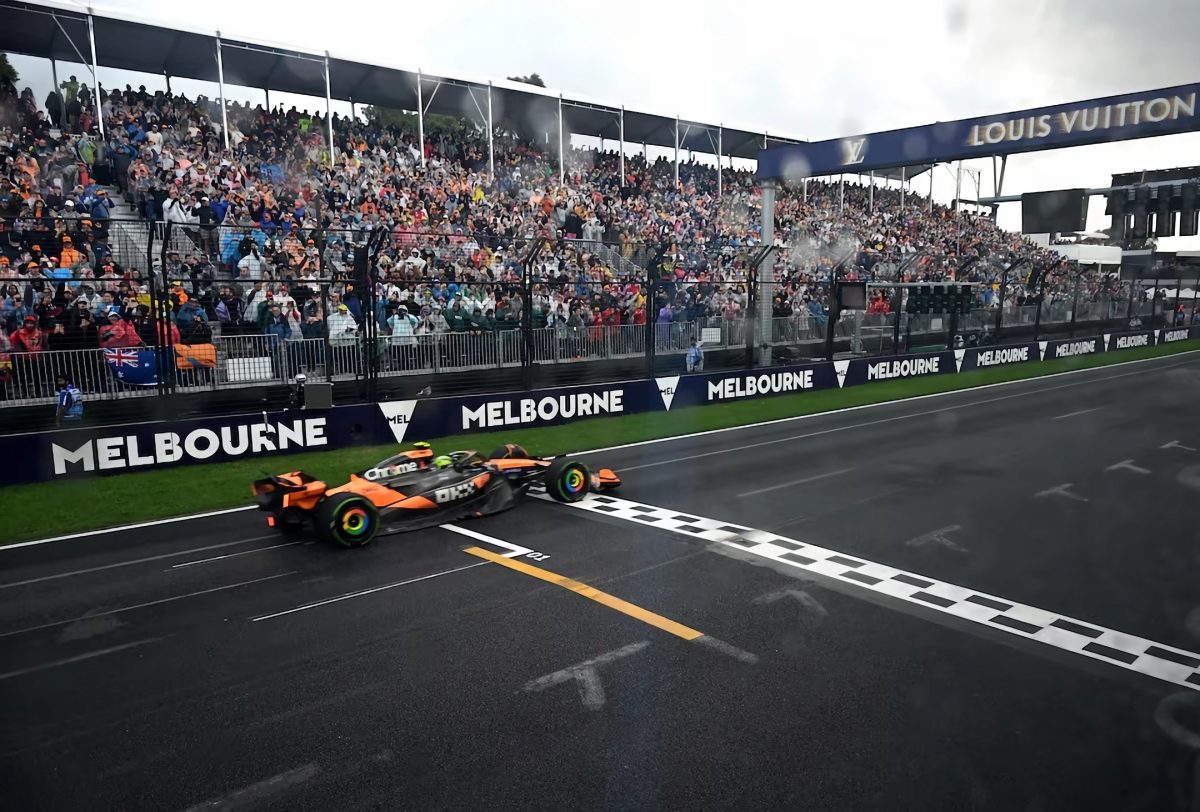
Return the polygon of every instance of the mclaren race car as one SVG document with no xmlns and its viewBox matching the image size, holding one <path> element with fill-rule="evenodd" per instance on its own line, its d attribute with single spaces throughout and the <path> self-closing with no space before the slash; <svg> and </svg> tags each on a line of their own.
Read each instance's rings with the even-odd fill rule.
<svg viewBox="0 0 1200 812">
<path fill-rule="evenodd" d="M 534 483 L 542 483 L 550 497 L 562 502 L 580 501 L 589 491 L 609 490 L 620 485 L 620 478 L 607 467 L 592 472 L 577 459 L 530 457 L 520 445 L 503 445 L 486 458 L 473 451 L 457 451 L 437 457 L 427 443 L 418 443 L 414 448 L 385 459 L 371 468 L 350 475 L 348 483 L 333 487 L 304 472 L 296 471 L 254 481 L 253 492 L 260 509 L 268 513 L 268 524 L 286 533 L 300 529 L 311 520 L 318 536 L 347 548 L 366 546 L 377 534 L 414 530 L 463 519 L 497 513 L 512 508 Z"/>
</svg>

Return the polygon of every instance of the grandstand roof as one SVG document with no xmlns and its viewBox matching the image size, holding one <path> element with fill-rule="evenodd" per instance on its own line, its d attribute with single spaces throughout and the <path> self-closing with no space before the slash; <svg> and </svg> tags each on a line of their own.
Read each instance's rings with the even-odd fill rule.
<svg viewBox="0 0 1200 812">
<path fill-rule="evenodd" d="M 215 53 L 218 32 L 193 30 L 132 18 L 121 12 L 92 9 L 97 63 L 103 67 L 214 82 L 219 81 Z M 417 70 L 369 64 L 330 53 L 329 57 L 331 97 L 339 100 L 416 111 L 419 75 L 427 113 L 482 118 L 486 113 L 486 90 L 490 80 L 420 74 Z M 0 51 L 90 65 L 86 9 L 56 0 L 36 2 L 0 0 Z M 223 67 L 226 84 L 320 97 L 325 97 L 324 54 L 221 33 Z M 497 125 L 538 124 L 547 129 L 556 126 L 559 92 L 504 80 L 492 80 L 493 120 Z M 565 126 L 572 134 L 619 138 L 617 116 L 622 106 L 573 94 L 562 93 Z M 625 109 L 625 142 L 674 147 L 675 117 Z M 802 139 L 779 136 L 758 130 L 722 126 L 722 155 L 753 159 L 764 146 L 801 143 Z M 717 125 L 680 120 L 680 148 L 715 154 Z"/>
</svg>

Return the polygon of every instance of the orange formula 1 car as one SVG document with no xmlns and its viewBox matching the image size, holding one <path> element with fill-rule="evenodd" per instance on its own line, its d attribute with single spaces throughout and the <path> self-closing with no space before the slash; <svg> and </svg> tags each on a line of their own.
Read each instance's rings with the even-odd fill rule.
<svg viewBox="0 0 1200 812">
<path fill-rule="evenodd" d="M 335 488 L 300 470 L 255 481 L 252 487 L 260 509 L 269 513 L 268 524 L 284 532 L 296 530 L 311 520 L 318 536 L 347 548 L 366 546 L 377 534 L 413 530 L 468 518 L 501 512 L 513 507 L 535 481 L 543 484 L 551 497 L 562 502 L 580 501 L 588 492 L 612 489 L 620 485 L 619 476 L 605 467 L 593 473 L 578 459 L 530 457 L 522 447 L 511 444 L 500 447 L 487 459 L 473 451 L 459 451 L 436 457 L 428 444 L 418 443 L 413 449 L 385 459 L 373 467 L 350 475 L 349 481 Z"/>
</svg>

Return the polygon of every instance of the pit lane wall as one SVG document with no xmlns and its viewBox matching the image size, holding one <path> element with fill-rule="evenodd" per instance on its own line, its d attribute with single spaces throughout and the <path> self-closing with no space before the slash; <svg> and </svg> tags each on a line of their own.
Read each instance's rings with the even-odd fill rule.
<svg viewBox="0 0 1200 812">
<path fill-rule="evenodd" d="M 328 409 L 254 413 L 188 420 L 71 429 L 0 437 L 0 486 L 70 477 L 109 474 L 373 444 L 401 443 L 465 433 L 490 432 L 554 425 L 614 415 L 664 411 L 932 375 L 946 375 L 1011 364 L 1031 363 L 1200 338 L 1200 326 L 1186 328 L 1107 334 L 1083 338 L 963 349 L 895 357 L 860 358 L 783 367 L 674 376 L 523 392 L 352 405 Z M 263 470 L 273 472 L 287 470 L 287 460 L 263 460 Z"/>
</svg>

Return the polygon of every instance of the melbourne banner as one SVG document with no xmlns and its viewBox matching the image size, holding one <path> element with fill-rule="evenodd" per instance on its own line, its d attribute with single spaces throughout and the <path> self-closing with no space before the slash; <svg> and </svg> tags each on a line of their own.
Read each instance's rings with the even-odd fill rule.
<svg viewBox="0 0 1200 812">
<path fill-rule="evenodd" d="M 1110 334 L 1083 338 L 955 350 L 903 356 L 847 359 L 793 366 L 684 375 L 532 391 L 459 397 L 392 401 L 327 409 L 260 413 L 0 436 L 0 458 L 22 463 L 0 467 L 0 485 L 139 470 L 371 444 L 397 444 L 469 433 L 509 431 L 625 414 L 676 410 L 681 408 L 827 390 L 882 381 L 947 374 L 1139 347 L 1200 337 L 1200 326 L 1185 328 Z M 263 459 L 262 468 L 267 474 L 287 470 L 286 462 Z"/>
<path fill-rule="evenodd" d="M 759 152 L 758 177 L 762 179 L 792 179 L 933 163 L 1181 133 L 1200 129 L 1197 107 L 1200 83 L 1142 92 L 837 139 L 783 146 Z"/>
<path fill-rule="evenodd" d="M 1104 338 L 1106 351 L 1112 351 L 1154 346 L 1158 331 L 1152 330 L 1150 331 L 1142 331 L 1121 333 L 1105 334 Z"/>
<path fill-rule="evenodd" d="M 1036 342 L 1020 345 L 979 347 L 954 350 L 954 356 L 958 372 L 1040 360 L 1039 346 Z"/>
<path fill-rule="evenodd" d="M 1196 334 L 1195 337 L 1200 337 L 1200 327 L 1192 327 L 1190 330 L 1186 327 L 1171 329 L 1164 329 L 1160 331 L 1158 343 L 1163 344 L 1186 340 Z"/>
<path fill-rule="evenodd" d="M 236 415 L 189 420 L 84 428 L 0 437 L 0 451 L 6 459 L 23 459 L 23 464 L 0 466 L 0 484 L 41 481 L 73 475 L 116 473 L 195 463 L 229 461 L 246 457 L 337 448 L 364 443 L 383 443 L 389 439 L 371 406 L 348 406 L 318 411 L 293 411 Z"/>
<path fill-rule="evenodd" d="M 1094 337 L 1039 342 L 1041 360 L 1051 360 L 1105 352 L 1107 341 L 1104 337 L 1096 336 Z"/>
<path fill-rule="evenodd" d="M 885 358 L 866 358 L 833 362 L 839 379 L 843 386 L 849 386 L 881 381 L 941 374 L 951 374 L 957 371 L 954 353 L 950 351 Z"/>
<path fill-rule="evenodd" d="M 554 425 L 580 419 L 656 410 L 659 406 L 659 395 L 648 381 L 638 380 L 576 387 L 426 400 L 394 401 L 377 404 L 396 442 L 471 432 Z"/>
</svg>

